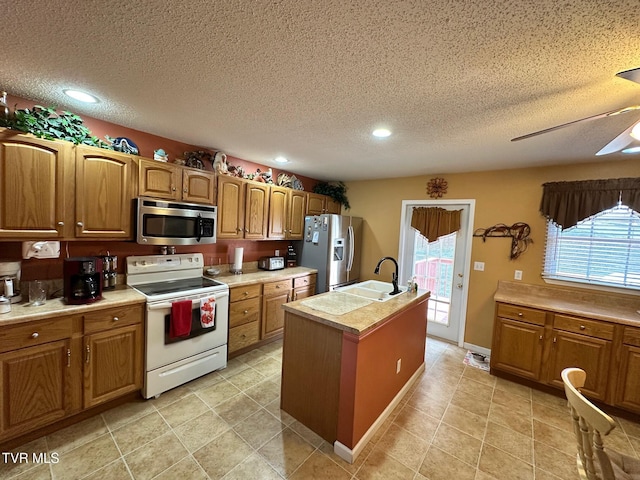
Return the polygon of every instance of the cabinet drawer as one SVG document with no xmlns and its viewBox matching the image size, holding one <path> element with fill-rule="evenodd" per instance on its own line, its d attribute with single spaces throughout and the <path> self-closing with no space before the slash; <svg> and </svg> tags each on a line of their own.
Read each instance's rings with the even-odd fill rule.
<svg viewBox="0 0 640 480">
<path fill-rule="evenodd" d="M 70 338 L 72 334 L 72 326 L 73 320 L 71 316 L 66 318 L 45 320 L 41 321 L 34 321 L 22 324 L 3 327 L 0 331 L 0 352 L 5 352 L 31 346 L 39 345 L 54 341 Z"/>
<path fill-rule="evenodd" d="M 636 328 L 627 326 L 624 327 L 623 342 L 625 344 L 640 347 L 640 328 Z"/>
<path fill-rule="evenodd" d="M 229 336 L 228 351 L 230 353 L 258 342 L 260 338 L 260 321 L 256 321 L 250 323 L 232 328 L 229 331 Z"/>
<path fill-rule="evenodd" d="M 239 287 L 235 287 L 230 289 L 230 302 L 234 302 L 260 296 L 261 294 L 262 284 L 257 284 L 255 285 L 250 285 Z"/>
<path fill-rule="evenodd" d="M 107 310 L 88 313 L 84 315 L 84 333 L 89 334 L 135 324 L 143 322 L 143 308 L 140 304 L 133 306 L 124 306 Z"/>
<path fill-rule="evenodd" d="M 232 303 L 229 306 L 229 327 L 231 328 L 251 322 L 256 321 L 260 319 L 260 309 L 261 303 L 259 298 L 251 298 L 253 299 L 244 300 Z"/>
<path fill-rule="evenodd" d="M 582 334 L 601 339 L 610 340 L 613 338 L 613 332 L 614 328 L 613 324 L 563 315 L 556 314 L 554 317 L 554 328 L 570 332 Z"/>
<path fill-rule="evenodd" d="M 311 275 L 307 276 L 294 278 L 294 288 L 304 287 L 307 286 L 315 285 L 316 281 L 316 276 L 314 275 Z"/>
<path fill-rule="evenodd" d="M 497 315 L 500 317 L 524 321 L 530 323 L 543 326 L 545 323 L 546 314 L 544 311 L 508 304 L 498 303 L 497 310 Z"/>
<path fill-rule="evenodd" d="M 288 280 L 283 280 L 275 282 L 267 283 L 264 284 L 264 296 L 279 295 L 287 292 L 291 289 L 292 283 L 291 279 L 286 279 Z"/>
</svg>

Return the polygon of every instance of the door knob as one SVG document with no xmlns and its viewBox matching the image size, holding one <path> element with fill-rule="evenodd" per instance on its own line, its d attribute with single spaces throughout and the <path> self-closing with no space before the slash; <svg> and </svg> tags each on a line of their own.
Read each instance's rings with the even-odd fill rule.
<svg viewBox="0 0 640 480">
<path fill-rule="evenodd" d="M 84 226 L 83 222 L 77 222 L 77 227 L 82 227 Z"/>
</svg>

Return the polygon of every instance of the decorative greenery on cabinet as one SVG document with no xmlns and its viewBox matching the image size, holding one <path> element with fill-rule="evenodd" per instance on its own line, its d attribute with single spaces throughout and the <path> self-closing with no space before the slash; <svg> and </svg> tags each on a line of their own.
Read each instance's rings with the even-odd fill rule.
<svg viewBox="0 0 640 480">
<path fill-rule="evenodd" d="M 320 182 L 314 186 L 313 191 L 315 193 L 325 195 L 330 197 L 341 204 L 348 210 L 350 206 L 348 199 L 346 195 L 347 188 L 345 184 L 341 181 L 337 182 Z"/>
</svg>

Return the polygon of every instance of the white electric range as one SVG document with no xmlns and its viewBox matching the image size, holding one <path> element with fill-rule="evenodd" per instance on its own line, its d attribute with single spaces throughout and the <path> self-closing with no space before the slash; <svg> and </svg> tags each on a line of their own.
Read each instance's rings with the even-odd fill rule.
<svg viewBox="0 0 640 480">
<path fill-rule="evenodd" d="M 145 398 L 157 397 L 162 393 L 208 373 L 226 367 L 229 307 L 229 288 L 225 283 L 203 277 L 204 262 L 202 253 L 185 254 L 137 256 L 127 257 L 127 284 L 146 296 L 145 371 L 143 393 Z M 171 320 L 172 302 L 192 300 L 192 320 L 191 331 L 188 336 L 172 338 L 169 333 Z M 200 304 L 202 298 L 215 300 L 215 327 L 203 328 L 200 322 Z"/>
</svg>

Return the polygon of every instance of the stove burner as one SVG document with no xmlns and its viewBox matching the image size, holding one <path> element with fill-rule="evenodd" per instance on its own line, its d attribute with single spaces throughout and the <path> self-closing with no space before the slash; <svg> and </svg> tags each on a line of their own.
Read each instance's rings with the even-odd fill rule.
<svg viewBox="0 0 640 480">
<path fill-rule="evenodd" d="M 192 278 L 153 283 L 149 283 L 133 286 L 138 290 L 145 295 L 151 297 L 155 295 L 159 295 L 173 293 L 178 293 L 190 290 L 215 286 L 225 285 L 220 282 L 203 277 Z"/>
</svg>

